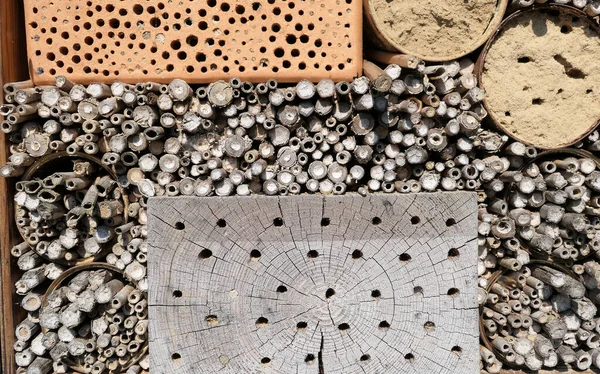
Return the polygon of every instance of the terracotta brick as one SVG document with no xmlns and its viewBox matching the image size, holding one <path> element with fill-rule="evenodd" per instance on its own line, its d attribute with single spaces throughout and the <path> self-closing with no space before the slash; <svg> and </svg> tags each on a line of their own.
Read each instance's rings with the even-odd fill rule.
<svg viewBox="0 0 600 374">
<path fill-rule="evenodd" d="M 254 82 L 275 78 L 283 83 L 307 79 L 316 80 L 328 78 L 338 81 L 350 79 L 361 72 L 362 54 L 362 5 L 360 0 L 205 0 L 201 1 L 183 0 L 98 1 L 78 0 L 25 0 L 27 32 L 27 44 L 32 80 L 38 85 L 51 83 L 56 75 L 64 75 L 79 83 L 122 81 L 132 83 L 143 81 L 168 82 L 178 77 L 192 83 L 203 83 L 235 77 Z"/>
</svg>

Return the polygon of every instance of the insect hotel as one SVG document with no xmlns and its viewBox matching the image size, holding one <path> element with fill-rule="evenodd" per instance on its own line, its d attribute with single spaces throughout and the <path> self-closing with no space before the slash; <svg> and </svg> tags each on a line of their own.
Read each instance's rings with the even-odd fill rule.
<svg viewBox="0 0 600 374">
<path fill-rule="evenodd" d="M 2 0 L 0 7 L 0 81 L 4 91 L 0 111 L 0 372 L 7 374 L 256 374 L 435 374 L 600 373 L 600 0 Z"/>
</svg>

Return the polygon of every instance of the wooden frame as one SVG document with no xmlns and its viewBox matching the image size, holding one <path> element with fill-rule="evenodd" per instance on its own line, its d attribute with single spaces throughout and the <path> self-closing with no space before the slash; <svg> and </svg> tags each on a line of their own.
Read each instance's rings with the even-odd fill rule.
<svg viewBox="0 0 600 374">
<path fill-rule="evenodd" d="M 10 251 L 19 236 L 14 223 L 13 216 L 12 191 L 13 187 L 11 181 L 0 177 L 0 334 L 0 351 L 1 373 L 11 374 L 16 372 L 16 367 L 14 361 L 13 345 L 15 337 L 14 332 L 14 326 L 25 316 L 19 308 L 15 308 L 14 300 L 15 300 L 14 284 L 17 273 L 12 271 L 16 266 L 15 261 L 11 258 Z M 1 0 L 0 5 L 0 87 L 6 82 L 20 81 L 29 79 L 27 56 L 25 45 L 25 34 L 23 4 L 22 0 Z M 4 133 L 0 133 L 0 164 L 6 164 L 8 152 L 7 146 L 8 143 Z"/>
</svg>

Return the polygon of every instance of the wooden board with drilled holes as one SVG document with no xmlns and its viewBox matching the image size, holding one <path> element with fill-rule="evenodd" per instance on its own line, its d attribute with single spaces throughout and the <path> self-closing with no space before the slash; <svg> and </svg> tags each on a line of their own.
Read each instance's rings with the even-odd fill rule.
<svg viewBox="0 0 600 374">
<path fill-rule="evenodd" d="M 192 197 L 154 198 L 149 201 L 149 298 L 151 367 L 154 374 L 181 373 L 426 373 L 479 373 L 477 288 L 476 197 L 474 193 L 437 193 L 433 194 L 349 196 L 318 196 L 199 198 Z"/>
</svg>

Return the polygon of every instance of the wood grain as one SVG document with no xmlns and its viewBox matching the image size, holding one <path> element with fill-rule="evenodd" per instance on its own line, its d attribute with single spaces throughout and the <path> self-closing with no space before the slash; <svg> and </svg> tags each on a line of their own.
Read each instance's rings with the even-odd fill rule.
<svg viewBox="0 0 600 374">
<path fill-rule="evenodd" d="M 22 311 L 14 305 L 15 294 L 13 285 L 17 278 L 16 265 L 11 259 L 10 250 L 19 236 L 13 223 L 12 188 L 13 182 L 0 177 L 0 316 L 0 343 L 2 371 L 7 374 L 16 372 L 13 353 L 14 331 L 15 326 L 23 317 Z M 4 83 L 24 80 L 28 79 L 28 63 L 26 58 L 23 4 L 21 0 L 1 0 L 0 5 L 0 88 Z M 4 133 L 0 133 L 0 144 L 2 148 L 0 152 L 0 164 L 4 165 L 7 161 L 8 152 L 6 139 Z"/>
<path fill-rule="evenodd" d="M 150 352 L 152 373 L 317 373 L 321 365 L 324 373 L 479 373 L 476 286 L 477 245 L 476 240 L 476 196 L 473 192 L 405 195 L 268 197 L 196 198 L 154 198 L 149 201 L 149 274 Z"/>
</svg>

